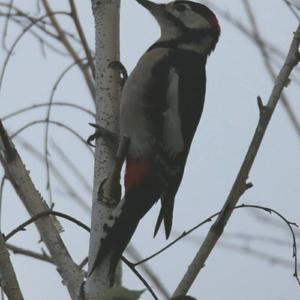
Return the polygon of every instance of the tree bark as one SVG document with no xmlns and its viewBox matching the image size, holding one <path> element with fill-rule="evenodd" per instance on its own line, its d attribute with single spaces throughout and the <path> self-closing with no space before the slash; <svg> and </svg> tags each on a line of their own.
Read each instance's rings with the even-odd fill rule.
<svg viewBox="0 0 300 300">
<path fill-rule="evenodd" d="M 18 153 L 8 136 L 0 120 L 0 161 L 4 168 L 6 176 L 10 181 L 19 197 L 26 208 L 31 217 L 45 211 L 49 210 L 49 207 L 35 187 L 25 167 Z M 72 259 L 60 236 L 59 232 L 52 216 L 48 216 L 38 220 L 35 223 L 43 241 L 47 247 L 59 272 L 62 277 L 64 282 L 68 289 L 72 299 L 77 299 L 83 278 L 83 275 L 81 271 Z"/>
<path fill-rule="evenodd" d="M 2 234 L 0 232 L 0 285 L 3 290 L 8 298 L 8 299 L 13 300 L 23 300 L 23 298 L 17 279 L 12 265 L 9 257 L 9 253 L 8 251 Z"/>
<path fill-rule="evenodd" d="M 119 61 L 119 24 L 120 0 L 113 0 L 109 1 L 101 0 L 92 0 L 92 7 L 95 19 L 96 39 L 96 120 L 97 124 L 115 133 L 119 133 L 119 110 L 120 88 L 120 73 L 108 66 L 112 61 Z M 106 234 L 103 229 L 103 226 L 114 209 L 97 200 L 97 195 L 100 183 L 109 176 L 112 171 L 114 158 L 114 148 L 103 138 L 99 138 L 96 142 L 93 197 L 89 258 L 89 269 L 94 265 L 100 245 L 102 239 Z M 95 268 L 85 285 L 85 297 L 89 300 L 95 300 L 99 298 L 103 291 L 109 287 L 109 268 L 108 259 Z"/>
</svg>

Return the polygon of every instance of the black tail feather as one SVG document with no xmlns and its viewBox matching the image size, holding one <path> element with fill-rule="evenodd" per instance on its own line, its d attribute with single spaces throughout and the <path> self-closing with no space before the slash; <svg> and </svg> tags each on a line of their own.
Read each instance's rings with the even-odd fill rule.
<svg viewBox="0 0 300 300">
<path fill-rule="evenodd" d="M 159 213 L 159 217 L 158 215 L 157 221 L 156 223 L 153 237 L 156 237 L 157 234 L 163 220 L 163 210 L 161 209 Z"/>
<path fill-rule="evenodd" d="M 174 206 L 174 196 L 167 195 L 161 197 L 161 208 L 156 224 L 154 232 L 154 237 L 155 237 L 161 225 L 162 221 L 164 221 L 164 223 L 166 239 L 168 239 L 170 235 L 172 227 L 173 214 Z"/>
<path fill-rule="evenodd" d="M 113 279 L 119 260 L 131 239 L 137 227 L 140 220 L 148 211 L 159 198 L 158 192 L 156 190 L 156 182 L 148 181 L 145 180 L 145 182 L 137 187 L 126 191 L 123 207 L 121 207 L 121 211 L 112 226 L 107 228 L 107 236 L 101 243 L 94 265 L 89 272 L 89 276 L 91 275 L 97 265 L 98 266 L 110 254 L 110 270 Z"/>
</svg>

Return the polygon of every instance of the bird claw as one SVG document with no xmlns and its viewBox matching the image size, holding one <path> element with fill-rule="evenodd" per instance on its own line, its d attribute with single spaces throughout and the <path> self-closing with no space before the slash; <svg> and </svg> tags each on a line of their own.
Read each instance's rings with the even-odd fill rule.
<svg viewBox="0 0 300 300">
<path fill-rule="evenodd" d="M 121 187 L 119 183 L 118 182 L 114 182 L 113 180 L 109 178 L 105 178 L 100 185 L 98 192 L 98 200 L 102 202 L 106 205 L 111 207 L 115 207 L 120 201 L 121 197 Z"/>
<path fill-rule="evenodd" d="M 111 140 L 115 144 L 117 144 L 119 140 L 119 135 L 97 124 L 91 123 L 89 123 L 90 126 L 94 128 L 96 130 L 94 134 L 90 135 L 87 140 L 88 145 L 92 146 L 90 147 L 95 147 L 95 146 L 92 142 L 98 138 L 101 137 L 105 137 Z"/>
</svg>

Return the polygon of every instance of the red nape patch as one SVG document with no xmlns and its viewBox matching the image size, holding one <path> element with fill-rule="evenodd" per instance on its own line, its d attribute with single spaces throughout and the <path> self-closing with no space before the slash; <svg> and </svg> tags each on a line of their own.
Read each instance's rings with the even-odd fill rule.
<svg viewBox="0 0 300 300">
<path fill-rule="evenodd" d="M 149 161 L 138 160 L 138 161 L 129 160 L 126 165 L 125 180 L 125 189 L 127 190 L 132 187 L 140 183 L 148 173 L 150 168 L 150 166 Z"/>
<path fill-rule="evenodd" d="M 213 17 L 212 18 L 208 18 L 210 19 L 208 20 L 210 24 L 215 31 L 220 35 L 221 31 L 220 25 L 219 24 L 217 18 Z"/>
</svg>

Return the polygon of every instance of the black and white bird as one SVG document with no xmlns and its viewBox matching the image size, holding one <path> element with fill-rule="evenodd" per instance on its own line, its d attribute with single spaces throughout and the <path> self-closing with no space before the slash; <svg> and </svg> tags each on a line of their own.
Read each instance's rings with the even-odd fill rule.
<svg viewBox="0 0 300 300">
<path fill-rule="evenodd" d="M 136 0 L 154 16 L 161 28 L 161 37 L 142 56 L 127 80 L 122 92 L 120 114 L 120 120 L 121 136 L 126 136 L 130 138 L 125 177 L 125 194 L 120 212 L 116 215 L 114 223 L 108 228 L 107 237 L 102 241 L 97 260 L 99 264 L 110 252 L 110 264 L 112 275 L 121 256 L 135 231 L 140 220 L 160 198 L 161 208 L 155 228 L 155 235 L 161 224 L 164 224 L 167 239 L 171 232 L 174 200 L 182 179 L 187 158 L 194 135 L 202 113 L 206 87 L 206 73 L 205 69 L 208 55 L 214 50 L 220 35 L 220 26 L 214 13 L 207 7 L 201 4 L 190 1 L 174 1 L 167 4 L 158 4 L 144 0 Z"/>
</svg>

